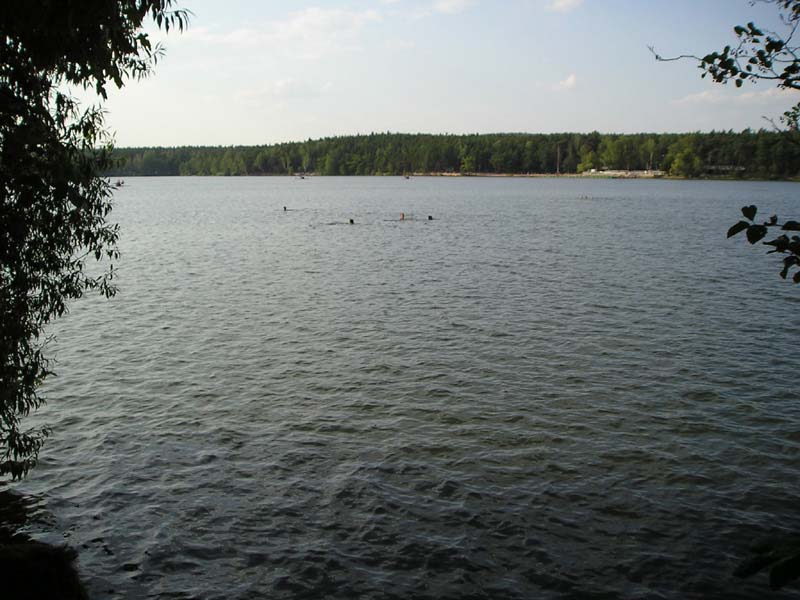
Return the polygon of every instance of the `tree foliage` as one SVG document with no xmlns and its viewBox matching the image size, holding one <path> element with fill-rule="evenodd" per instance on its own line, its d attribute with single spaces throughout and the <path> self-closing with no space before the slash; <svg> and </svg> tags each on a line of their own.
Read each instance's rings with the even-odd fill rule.
<svg viewBox="0 0 800 600">
<path fill-rule="evenodd" d="M 751 22 L 733 27 L 738 43 L 726 46 L 720 51 L 714 51 L 701 58 L 693 57 L 699 61 L 699 67 L 703 72 L 702 77 L 710 76 L 714 82 L 725 84 L 732 80 L 738 88 L 746 82 L 768 81 L 774 83 L 780 88 L 800 91 L 800 44 L 795 38 L 800 21 L 800 0 L 762 0 L 768 4 L 775 4 L 784 32 L 768 31 Z M 728 238 L 744 230 L 749 243 L 755 244 L 766 236 L 770 227 L 778 227 L 787 232 L 800 231 L 800 223 L 790 220 L 780 224 L 776 215 L 761 224 L 754 222 L 757 209 L 752 205 L 741 209 L 746 220 L 739 221 L 728 230 Z M 784 234 L 764 244 L 774 247 L 768 252 L 786 254 L 780 274 L 785 280 L 793 267 L 800 266 L 800 236 Z M 800 102 L 780 117 L 789 133 L 797 134 L 800 114 Z M 796 271 L 792 278 L 795 283 L 800 283 L 800 271 Z M 798 141 L 796 137 L 789 138 L 796 146 Z"/>
<path fill-rule="evenodd" d="M 700 68 L 704 71 L 702 77 L 709 75 L 715 82 L 722 83 L 732 81 L 739 88 L 747 81 L 753 82 L 763 80 L 777 83 L 778 87 L 786 89 L 800 90 L 800 61 L 798 57 L 800 46 L 794 37 L 800 24 L 800 0 L 764 0 L 768 3 L 778 6 L 781 21 L 785 28 L 783 32 L 766 31 L 751 22 L 733 27 L 738 40 L 735 46 L 726 46 L 720 51 L 712 52 L 701 59 Z M 783 114 L 782 121 L 791 129 L 797 132 L 800 103 Z"/>
<path fill-rule="evenodd" d="M 792 232 L 800 232 L 800 222 L 789 220 L 779 224 L 778 218 L 775 214 L 761 224 L 755 221 L 758 208 L 754 205 L 742 207 L 742 213 L 746 220 L 740 220 L 728 230 L 727 237 L 732 237 L 744 231 L 749 244 L 755 244 L 767 236 L 770 228 L 780 228 L 784 233 L 772 240 L 763 243 L 774 248 L 767 253 L 780 253 L 786 255 L 783 261 L 783 267 L 779 275 L 786 280 L 792 268 L 800 266 L 800 236 L 794 234 L 788 235 Z M 800 270 L 795 270 L 792 279 L 794 283 L 800 283 Z"/>
<path fill-rule="evenodd" d="M 323 175 L 366 175 L 416 173 L 511 173 L 580 173 L 592 170 L 658 170 L 670 175 L 688 177 L 792 178 L 800 175 L 800 146 L 789 143 L 786 133 L 746 130 L 740 133 L 722 132 L 679 134 L 641 134 L 621 135 L 593 133 L 583 134 L 522 134 L 445 135 L 377 133 L 262 146 L 234 147 L 129 148 L 115 149 L 117 161 L 109 173 L 115 176 L 140 175 L 283 175 L 298 173 L 317 173 Z"/>
<path fill-rule="evenodd" d="M 776 5 L 784 32 L 768 31 L 749 21 L 746 25 L 735 25 L 734 32 L 738 41 L 734 46 L 727 45 L 720 51 L 712 52 L 701 58 L 696 57 L 703 72 L 702 77 L 710 76 L 715 82 L 724 84 L 732 80 L 738 88 L 746 82 L 769 81 L 774 83 L 780 88 L 800 91 L 800 43 L 795 38 L 800 21 L 800 0 L 764 0 L 765 3 Z M 766 237 L 770 227 L 779 227 L 786 232 L 800 231 L 800 223 L 790 220 L 779 224 L 777 215 L 760 224 L 755 222 L 756 205 L 741 208 L 746 219 L 738 222 L 729 229 L 728 238 L 744 231 L 749 242 L 754 244 Z M 780 274 L 785 280 L 792 268 L 800 266 L 800 236 L 785 233 L 763 244 L 774 247 L 768 252 L 786 254 Z M 781 120 L 791 133 L 797 134 L 800 114 L 800 102 L 782 116 Z M 792 278 L 795 283 L 800 283 L 800 271 L 795 271 Z M 790 138 L 796 144 L 797 138 Z"/>
<path fill-rule="evenodd" d="M 52 371 L 45 353 L 45 327 L 54 318 L 65 313 L 69 301 L 90 290 L 113 296 L 113 266 L 91 270 L 88 261 L 117 258 L 118 226 L 108 221 L 113 188 L 100 174 L 110 167 L 110 148 L 100 107 L 82 108 L 66 90 L 71 86 L 94 90 L 103 99 L 109 84 L 121 87 L 129 77 L 146 77 L 163 51 L 140 28 L 150 17 L 163 29 L 186 26 L 187 12 L 172 9 L 173 0 L 7 0 L 0 4 L 0 476 L 22 477 L 35 463 L 48 429 L 23 429 L 21 420 L 44 403 L 38 387 Z"/>
<path fill-rule="evenodd" d="M 714 82 L 726 84 L 732 80 L 737 88 L 747 82 L 767 81 L 775 83 L 780 88 L 800 91 L 800 42 L 795 38 L 800 21 L 800 0 L 760 0 L 761 3 L 775 5 L 784 31 L 772 31 L 761 28 L 751 21 L 744 25 L 736 25 L 733 29 L 736 39 L 735 43 L 701 57 L 688 55 L 666 58 L 659 55 L 651 48 L 658 60 L 669 61 L 689 58 L 697 61 L 703 77 L 709 76 Z M 783 114 L 781 121 L 791 130 L 797 132 L 800 113 L 800 101 L 793 108 Z"/>
<path fill-rule="evenodd" d="M 779 33 L 762 29 L 752 22 L 734 27 L 738 42 L 733 46 L 727 45 L 720 51 L 712 52 L 703 57 L 687 56 L 665 59 L 656 54 L 657 60 L 677 60 L 683 58 L 694 58 L 703 72 L 702 77 L 710 76 L 714 82 L 725 84 L 732 80 L 738 88 L 746 82 L 769 81 L 784 89 L 800 90 L 800 44 L 794 39 L 800 22 L 800 0 L 761 0 L 767 4 L 774 4 L 785 31 Z M 793 267 L 800 267 L 800 236 L 791 233 L 800 231 L 800 222 L 789 220 L 780 223 L 776 214 L 761 223 L 756 222 L 757 206 L 749 205 L 740 209 L 744 218 L 728 229 L 728 239 L 744 231 L 749 244 L 756 244 L 768 235 L 770 228 L 779 228 L 785 233 L 763 244 L 773 247 L 769 252 L 785 254 L 780 274 L 785 280 Z M 748 577 L 764 570 L 769 570 L 769 582 L 772 589 L 779 589 L 800 577 L 800 544 L 796 541 L 772 541 L 753 546 L 751 557 L 738 566 L 734 574 L 740 577 Z M 800 102 L 780 118 L 790 134 L 797 134 Z M 800 284 L 800 270 L 796 270 L 791 279 Z M 789 138 L 794 145 L 798 145 L 797 137 Z"/>
</svg>

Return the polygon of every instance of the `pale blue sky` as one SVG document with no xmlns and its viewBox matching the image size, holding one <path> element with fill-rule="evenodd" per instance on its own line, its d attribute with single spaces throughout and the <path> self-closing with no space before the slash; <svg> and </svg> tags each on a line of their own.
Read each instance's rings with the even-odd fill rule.
<svg viewBox="0 0 800 600">
<path fill-rule="evenodd" d="M 185 0 L 180 5 L 194 12 L 188 32 L 164 37 L 167 53 L 151 78 L 110 94 L 108 121 L 119 145 L 251 145 L 375 131 L 451 133 L 590 131 L 629 133 L 757 128 L 767 125 L 762 116 L 777 116 L 798 100 L 795 92 L 778 93 L 773 86 L 719 86 L 699 78 L 700 72 L 692 62 L 656 63 L 646 46 L 654 45 L 661 54 L 706 53 L 733 41 L 733 25 L 753 20 L 760 25 L 777 27 L 774 7 L 737 0 L 358 0 L 347 1 Z"/>
</svg>

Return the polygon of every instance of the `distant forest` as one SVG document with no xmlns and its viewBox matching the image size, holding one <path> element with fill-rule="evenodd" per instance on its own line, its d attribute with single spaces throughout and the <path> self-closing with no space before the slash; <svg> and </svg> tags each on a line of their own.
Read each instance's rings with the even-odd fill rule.
<svg viewBox="0 0 800 600">
<path fill-rule="evenodd" d="M 672 176 L 786 179 L 800 176 L 800 144 L 796 133 L 746 130 L 740 133 L 724 132 L 673 134 L 501 134 L 449 135 L 383 133 L 329 138 L 261 146 L 149 148 L 119 148 L 114 150 L 117 166 L 109 176 L 158 175 L 287 175 L 304 173 L 324 175 L 395 175 L 416 173 L 509 174 L 574 174 L 594 170 L 656 170 Z"/>
</svg>

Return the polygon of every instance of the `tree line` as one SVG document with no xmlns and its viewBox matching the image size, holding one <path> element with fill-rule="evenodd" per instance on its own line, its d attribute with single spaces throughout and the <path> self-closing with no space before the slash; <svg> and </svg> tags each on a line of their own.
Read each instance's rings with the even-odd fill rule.
<svg viewBox="0 0 800 600">
<path fill-rule="evenodd" d="M 476 134 L 472 135 L 375 133 L 367 135 L 346 136 L 260 146 L 119 148 L 114 150 L 115 165 L 105 173 L 110 176 L 207 175 L 288 175 L 306 173 L 325 175 L 398 175 L 407 173 L 516 174 L 573 174 L 596 170 L 652 170 L 683 177 L 729 177 L 783 179 L 800 176 L 800 146 L 795 131 L 741 131 L 677 134 L 602 134 L 598 133 L 532 134 Z"/>
</svg>

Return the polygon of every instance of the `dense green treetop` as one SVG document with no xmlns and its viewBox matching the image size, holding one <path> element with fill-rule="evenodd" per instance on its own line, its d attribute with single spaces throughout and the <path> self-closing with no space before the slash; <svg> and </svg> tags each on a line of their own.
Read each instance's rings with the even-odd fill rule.
<svg viewBox="0 0 800 600">
<path fill-rule="evenodd" d="M 380 133 L 259 146 L 152 148 L 124 148 L 114 150 L 116 163 L 108 172 L 114 176 L 135 175 L 281 175 L 303 173 L 326 175 L 366 175 L 416 173 L 502 173 L 515 174 L 538 173 L 579 173 L 593 170 L 658 170 L 673 176 L 702 177 L 794 178 L 800 175 L 800 146 L 792 143 L 788 133 L 746 130 L 740 133 L 724 132 L 678 134 L 639 134 L 619 135 L 598 133 L 441 135 Z"/>
</svg>

